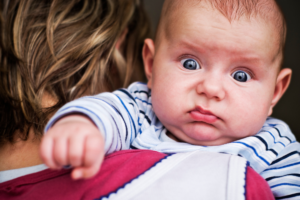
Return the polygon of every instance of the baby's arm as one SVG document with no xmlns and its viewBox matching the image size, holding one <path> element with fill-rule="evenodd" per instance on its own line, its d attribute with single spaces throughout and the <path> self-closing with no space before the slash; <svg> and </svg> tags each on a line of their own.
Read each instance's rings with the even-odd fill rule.
<svg viewBox="0 0 300 200">
<path fill-rule="evenodd" d="M 71 165 L 75 168 L 72 173 L 72 178 L 86 178 L 95 175 L 99 168 L 104 154 L 108 154 L 123 149 L 129 149 L 131 143 L 137 135 L 140 127 L 138 122 L 139 114 L 139 108 L 133 97 L 124 90 L 111 93 L 103 93 L 96 96 L 86 97 L 78 99 L 67 104 L 58 111 L 48 123 L 45 130 L 45 137 L 42 142 L 41 151 L 41 155 L 46 164 L 52 168 L 60 168 L 65 165 Z M 75 113 L 79 115 L 74 116 Z"/>
<path fill-rule="evenodd" d="M 98 129 L 89 118 L 82 115 L 69 115 L 56 122 L 54 126 L 49 129 L 43 138 L 41 146 L 41 156 L 47 166 L 53 169 L 59 169 L 65 165 L 70 165 L 74 167 L 71 175 L 73 179 L 85 178 L 89 178 L 95 175 L 98 171 L 101 165 L 104 155 L 104 138 Z"/>
</svg>

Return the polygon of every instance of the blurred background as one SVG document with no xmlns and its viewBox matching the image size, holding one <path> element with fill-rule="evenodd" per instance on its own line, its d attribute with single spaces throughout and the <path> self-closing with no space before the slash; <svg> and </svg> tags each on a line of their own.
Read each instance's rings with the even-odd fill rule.
<svg viewBox="0 0 300 200">
<path fill-rule="evenodd" d="M 281 119 L 287 123 L 290 127 L 293 132 L 296 136 L 299 141 L 300 139 L 300 0 L 276 0 L 281 8 L 285 16 L 287 23 L 288 32 L 287 33 L 287 40 L 286 44 L 285 53 L 284 67 L 293 69 L 293 74 L 291 83 L 289 88 L 282 98 L 276 106 L 272 116 Z M 155 31 L 159 18 L 162 6 L 164 0 L 144 0 L 145 6 L 150 18 L 152 22 L 153 32 L 153 36 Z"/>
</svg>

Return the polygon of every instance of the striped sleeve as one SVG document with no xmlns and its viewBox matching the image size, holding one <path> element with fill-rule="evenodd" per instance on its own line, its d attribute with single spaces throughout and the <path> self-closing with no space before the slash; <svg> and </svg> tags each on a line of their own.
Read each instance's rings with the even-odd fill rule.
<svg viewBox="0 0 300 200">
<path fill-rule="evenodd" d="M 289 200 L 300 199 L 300 154 L 299 143 L 295 141 L 290 144 L 282 151 L 280 153 L 277 157 L 277 159 L 273 161 L 269 167 L 263 172 L 261 174 L 267 181 L 270 186 L 273 193 L 276 199 L 284 199 Z"/>
<path fill-rule="evenodd" d="M 148 93 L 147 85 L 136 83 L 128 89 L 120 89 L 112 93 L 103 93 L 93 96 L 89 96 L 78 99 L 66 104 L 54 115 L 48 123 L 45 129 L 45 132 L 59 119 L 67 115 L 74 113 L 82 114 L 90 118 L 99 129 L 105 139 L 105 150 L 106 154 L 125 149 L 129 149 L 132 142 L 140 130 L 142 123 L 140 121 L 141 112 L 143 112 L 143 100 L 147 105 Z M 138 91 L 143 91 L 144 94 L 140 100 L 137 100 L 138 96 L 142 95 L 135 95 Z M 141 105 L 136 101 L 142 101 Z M 138 107 L 142 105 L 142 108 Z"/>
<path fill-rule="evenodd" d="M 273 125 L 269 124 L 270 127 L 276 131 L 271 132 L 273 137 L 268 143 L 270 145 L 266 148 L 269 152 L 274 154 L 275 158 L 269 163 L 269 167 L 266 168 L 261 174 L 267 181 L 270 186 L 273 193 L 276 199 L 282 199 L 289 200 L 300 199 L 300 145 L 299 143 L 291 132 L 288 126 L 284 123 L 277 120 L 278 123 Z M 262 137 L 261 140 L 266 139 Z M 273 143 L 273 145 L 270 144 Z"/>
</svg>

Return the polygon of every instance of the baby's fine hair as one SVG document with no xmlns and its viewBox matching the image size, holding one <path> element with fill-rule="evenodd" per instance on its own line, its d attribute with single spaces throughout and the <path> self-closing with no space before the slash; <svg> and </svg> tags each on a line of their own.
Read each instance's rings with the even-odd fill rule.
<svg viewBox="0 0 300 200">
<path fill-rule="evenodd" d="M 34 128 L 35 134 L 41 134 L 49 116 L 64 104 L 85 94 L 94 94 L 105 91 L 111 91 L 121 87 L 125 87 L 133 81 L 145 81 L 141 53 L 144 39 L 150 36 L 150 24 L 143 7 L 142 0 L 41 0 L 0 0 L 0 135 L 0 144 L 4 142 L 11 142 L 18 137 L 26 141 L 30 128 Z M 42 105 L 42 98 L 52 99 L 55 105 Z M 124 36 L 124 41 L 117 50 L 118 40 Z"/>
<path fill-rule="evenodd" d="M 280 8 L 275 0 L 165 0 L 162 12 L 161 20 L 160 20 L 157 32 L 156 37 L 166 24 L 164 23 L 165 19 L 172 13 L 181 8 L 183 4 L 188 4 L 192 6 L 204 1 L 209 3 L 213 9 L 216 9 L 231 22 L 239 19 L 245 17 L 249 19 L 259 17 L 265 20 L 269 23 L 273 23 L 277 30 L 279 35 L 279 42 L 280 46 L 279 49 L 280 53 L 283 53 L 286 37 L 286 22 L 283 14 Z"/>
</svg>

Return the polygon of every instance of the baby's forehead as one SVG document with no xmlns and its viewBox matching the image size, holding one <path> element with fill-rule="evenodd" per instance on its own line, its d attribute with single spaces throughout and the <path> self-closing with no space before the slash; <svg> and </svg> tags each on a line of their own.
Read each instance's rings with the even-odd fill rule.
<svg viewBox="0 0 300 200">
<path fill-rule="evenodd" d="M 275 0 L 165 0 L 163 8 L 162 16 L 165 16 L 173 12 L 175 12 L 181 9 L 187 9 L 197 6 L 208 7 L 208 5 L 210 9 L 216 9 L 231 21 L 232 20 L 238 19 L 243 16 L 249 17 L 254 16 L 260 15 L 262 17 L 269 18 L 273 18 L 282 17 L 282 13 L 280 9 Z"/>
<path fill-rule="evenodd" d="M 189 19 L 183 16 L 189 15 L 191 18 L 189 10 L 194 9 L 199 9 L 199 13 L 197 10 L 197 15 L 204 13 L 202 9 L 205 9 L 210 12 L 216 12 L 215 18 L 225 18 L 231 23 L 243 23 L 243 21 L 259 21 L 264 24 L 272 27 L 272 37 L 274 37 L 274 42 L 273 47 L 276 48 L 277 55 L 282 54 L 285 42 L 286 32 L 286 27 L 284 17 L 280 9 L 274 0 L 165 0 L 160 21 L 157 32 L 156 37 L 157 44 L 160 44 L 159 40 L 163 38 L 170 38 L 173 32 L 174 34 L 174 27 L 178 27 L 178 22 L 184 20 Z M 183 23 L 179 23 L 180 25 L 185 24 Z M 164 37 L 160 36 L 164 35 Z"/>
<path fill-rule="evenodd" d="M 158 28 L 158 32 L 164 30 L 171 24 L 175 22 L 182 17 L 183 14 L 189 13 L 189 9 L 195 7 L 199 8 L 199 12 L 201 15 L 201 9 L 207 9 L 221 13 L 229 22 L 238 21 L 242 19 L 263 20 L 270 25 L 273 25 L 274 31 L 278 33 L 278 40 L 280 40 L 280 46 L 283 47 L 285 42 L 286 32 L 286 25 L 284 17 L 277 3 L 273 0 L 165 0 L 163 8 L 160 22 Z"/>
</svg>

